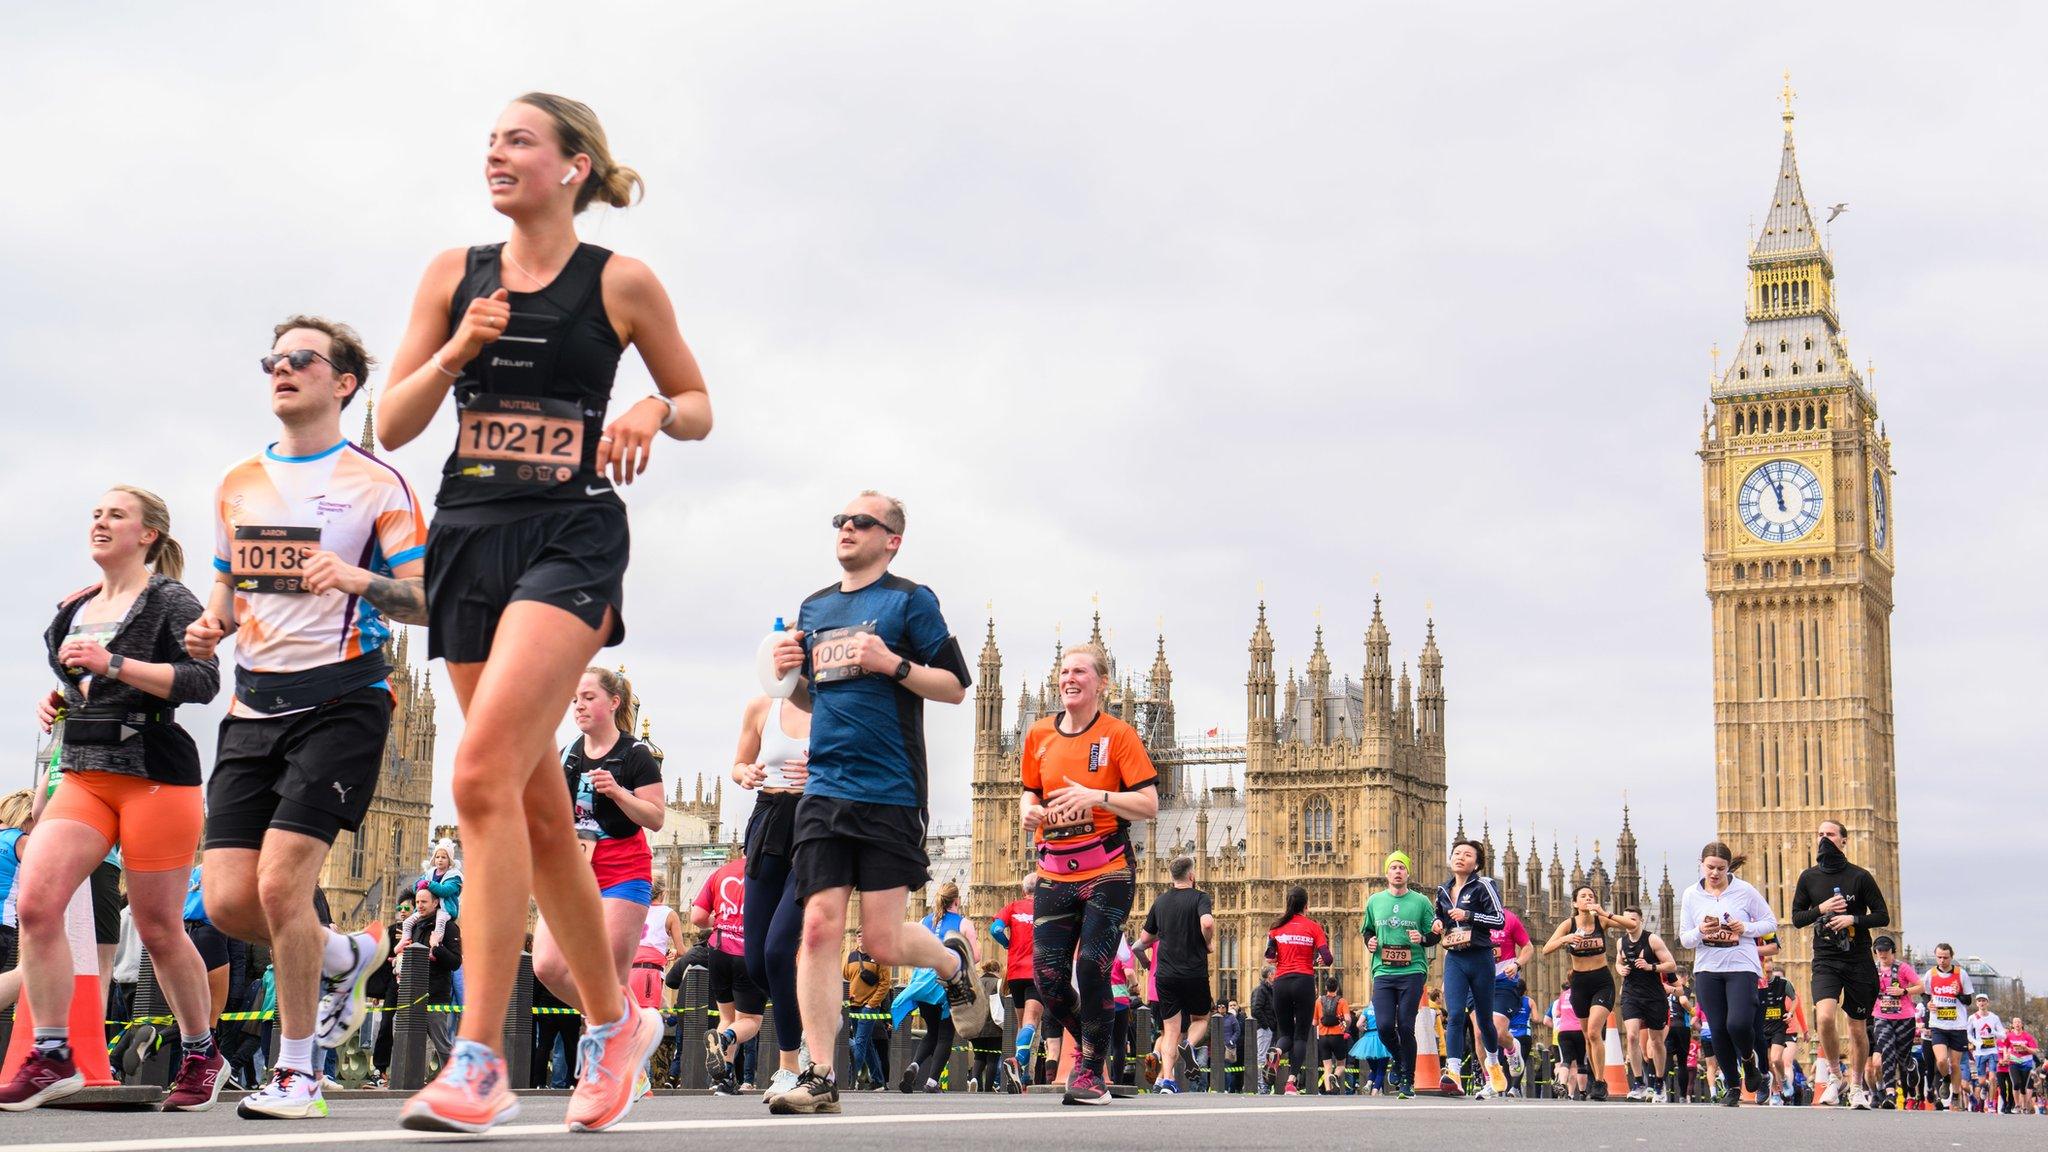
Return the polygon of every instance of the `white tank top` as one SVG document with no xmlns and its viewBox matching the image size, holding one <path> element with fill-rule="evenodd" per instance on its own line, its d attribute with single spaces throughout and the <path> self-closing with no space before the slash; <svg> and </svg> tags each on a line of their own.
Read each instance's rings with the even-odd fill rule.
<svg viewBox="0 0 2048 1152">
<path fill-rule="evenodd" d="M 790 787 L 789 783 L 783 775 L 783 766 L 786 761 L 807 759 L 808 752 L 808 737 L 798 738 L 787 735 L 782 724 L 784 700 L 778 698 L 774 701 L 761 733 L 761 746 L 757 762 L 767 768 L 767 775 L 762 786 L 770 788 Z"/>
<path fill-rule="evenodd" d="M 670 949 L 671 942 L 666 923 L 671 912 L 666 904 L 658 904 L 649 905 L 639 943 L 640 947 L 653 949 L 666 954 Z"/>
</svg>

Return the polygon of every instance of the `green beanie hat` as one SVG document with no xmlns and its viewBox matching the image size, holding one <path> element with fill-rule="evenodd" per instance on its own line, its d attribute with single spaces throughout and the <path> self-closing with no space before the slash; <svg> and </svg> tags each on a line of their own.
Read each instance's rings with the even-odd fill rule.
<svg viewBox="0 0 2048 1152">
<path fill-rule="evenodd" d="M 1409 856 L 1404 852 L 1397 850 L 1388 855 L 1385 861 L 1384 870 L 1390 870 L 1397 863 L 1404 868 L 1412 870 L 1412 862 Z"/>
</svg>

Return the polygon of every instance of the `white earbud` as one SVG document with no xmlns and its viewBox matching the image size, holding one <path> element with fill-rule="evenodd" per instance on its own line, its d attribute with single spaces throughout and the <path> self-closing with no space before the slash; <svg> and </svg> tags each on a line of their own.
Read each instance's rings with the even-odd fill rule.
<svg viewBox="0 0 2048 1152">
<path fill-rule="evenodd" d="M 573 167 L 567 169 L 560 183 L 564 186 L 569 185 L 575 177 L 576 171 Z"/>
</svg>

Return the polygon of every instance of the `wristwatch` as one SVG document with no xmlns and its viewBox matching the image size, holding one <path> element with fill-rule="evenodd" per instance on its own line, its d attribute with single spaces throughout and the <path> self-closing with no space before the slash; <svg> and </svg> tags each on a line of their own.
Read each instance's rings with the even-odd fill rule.
<svg viewBox="0 0 2048 1152">
<path fill-rule="evenodd" d="M 895 671 L 893 677 L 895 681 L 900 682 L 907 680 L 912 670 L 912 663 L 907 659 L 903 659 Z"/>
<path fill-rule="evenodd" d="M 120 654 L 112 654 L 109 658 L 107 672 L 109 678 L 116 681 L 120 680 L 120 672 L 125 663 L 125 657 Z"/>
</svg>

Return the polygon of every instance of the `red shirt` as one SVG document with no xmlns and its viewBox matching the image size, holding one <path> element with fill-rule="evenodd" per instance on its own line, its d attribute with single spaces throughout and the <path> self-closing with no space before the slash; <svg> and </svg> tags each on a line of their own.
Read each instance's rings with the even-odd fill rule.
<svg viewBox="0 0 2048 1152">
<path fill-rule="evenodd" d="M 1269 943 L 1277 952 L 1275 968 L 1275 977 L 1291 975 L 1312 975 L 1318 953 L 1328 953 L 1329 947 L 1326 932 L 1317 922 L 1304 915 L 1297 915 L 1269 932 Z"/>
<path fill-rule="evenodd" d="M 1032 898 L 1020 897 L 999 910 L 996 919 L 1004 924 L 1008 937 L 1005 978 L 1009 981 L 1033 980 L 1034 907 Z"/>
<path fill-rule="evenodd" d="M 710 941 L 713 947 L 730 955 L 743 955 L 745 936 L 743 915 L 744 901 L 744 857 L 729 861 L 708 877 L 694 901 L 694 906 L 709 912 L 713 930 Z"/>
</svg>

